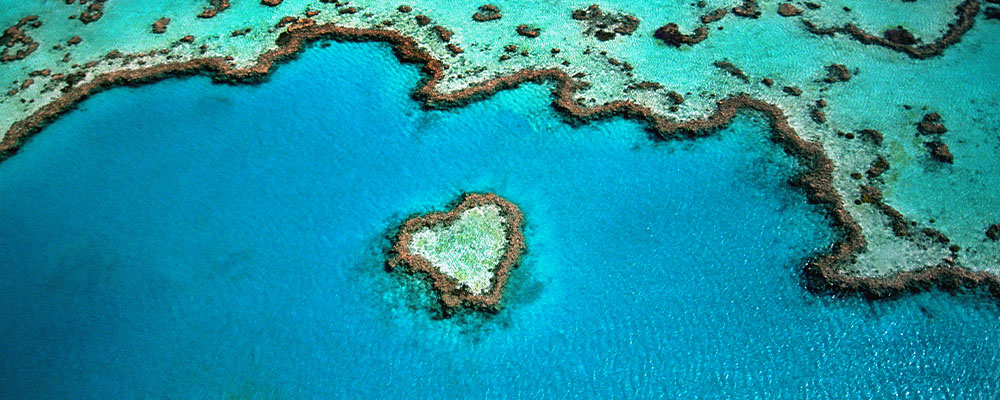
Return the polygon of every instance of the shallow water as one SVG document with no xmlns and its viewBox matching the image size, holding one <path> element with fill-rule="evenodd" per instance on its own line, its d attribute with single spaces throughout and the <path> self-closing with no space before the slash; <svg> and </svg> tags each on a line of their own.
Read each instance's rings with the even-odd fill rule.
<svg viewBox="0 0 1000 400">
<path fill-rule="evenodd" d="M 406 95 L 419 79 L 416 68 L 398 65 L 384 44 L 335 44 L 311 49 L 258 86 L 212 85 L 207 78 L 176 79 L 140 88 L 115 89 L 95 96 L 32 140 L 0 169 L 0 345 L 0 398 L 298 398 L 366 397 L 576 398 L 585 397 L 892 398 L 994 398 L 1000 394 L 998 310 L 982 298 L 931 293 L 878 304 L 813 296 L 803 289 L 798 274 L 807 257 L 826 248 L 834 237 L 822 214 L 784 182 L 795 170 L 794 162 L 767 140 L 767 124 L 748 114 L 714 137 L 695 141 L 653 144 L 637 124 L 617 120 L 570 128 L 549 108 L 548 87 L 530 85 L 457 110 L 425 112 Z M 435 319 L 426 286 L 382 269 L 387 230 L 411 214 L 440 209 L 464 191 L 494 191 L 519 205 L 525 213 L 528 253 L 512 276 L 504 310 L 494 317 L 464 315 L 447 320 Z"/>
</svg>

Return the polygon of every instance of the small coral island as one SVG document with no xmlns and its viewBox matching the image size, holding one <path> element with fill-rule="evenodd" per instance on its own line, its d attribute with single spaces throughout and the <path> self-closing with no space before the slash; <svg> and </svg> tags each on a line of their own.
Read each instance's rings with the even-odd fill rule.
<svg viewBox="0 0 1000 400">
<path fill-rule="evenodd" d="M 490 311 L 496 311 L 511 269 L 516 265 L 525 248 L 521 225 L 523 218 L 518 206 L 492 193 L 478 194 L 470 193 L 462 196 L 460 202 L 448 212 L 438 212 L 410 218 L 398 230 L 387 266 L 390 271 L 401 265 L 410 273 L 426 275 L 440 296 L 441 304 L 449 310 L 463 305 Z"/>
</svg>

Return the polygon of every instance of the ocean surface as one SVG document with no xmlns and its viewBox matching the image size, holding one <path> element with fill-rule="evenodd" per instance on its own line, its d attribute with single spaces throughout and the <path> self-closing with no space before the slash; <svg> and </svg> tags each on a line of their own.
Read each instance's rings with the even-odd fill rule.
<svg viewBox="0 0 1000 400">
<path fill-rule="evenodd" d="M 827 248 L 835 236 L 823 214 L 785 181 L 798 171 L 794 161 L 766 139 L 769 127 L 759 115 L 746 114 L 712 138 L 655 144 L 637 123 L 615 119 L 573 128 L 551 109 L 548 86 L 527 85 L 453 111 L 425 111 L 407 95 L 420 78 L 416 67 L 399 65 L 384 44 L 336 44 L 310 48 L 296 60 L 280 67 L 267 83 L 251 86 L 216 85 L 206 77 L 174 79 L 138 88 L 118 88 L 94 96 L 36 136 L 0 170 L 0 399 L 122 399 L 483 398 L 814 398 L 821 399 L 926 398 L 994 399 L 1000 396 L 1000 309 L 984 297 L 931 292 L 885 303 L 817 296 L 804 291 L 799 274 L 808 257 Z M 525 214 L 528 252 L 511 277 L 503 309 L 496 315 L 465 313 L 446 320 L 437 317 L 427 284 L 383 268 L 390 230 L 410 215 L 441 209 L 465 191 L 493 191 L 519 205 Z"/>
</svg>

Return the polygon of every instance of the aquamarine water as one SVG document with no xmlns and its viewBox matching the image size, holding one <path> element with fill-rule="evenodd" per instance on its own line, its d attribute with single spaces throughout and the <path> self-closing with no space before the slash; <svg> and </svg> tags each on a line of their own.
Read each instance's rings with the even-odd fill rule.
<svg viewBox="0 0 1000 400">
<path fill-rule="evenodd" d="M 548 87 L 529 85 L 453 111 L 424 111 L 406 95 L 420 77 L 414 67 L 398 65 L 384 44 L 338 44 L 313 48 L 279 69 L 269 83 L 253 86 L 212 85 L 206 77 L 170 80 L 146 87 L 115 89 L 92 97 L 32 140 L 0 168 L 0 399 L 75 398 L 594 398 L 995 398 L 1000 395 L 999 310 L 986 299 L 933 292 L 885 303 L 818 297 L 803 290 L 798 273 L 805 259 L 828 246 L 834 235 L 822 214 L 784 181 L 795 172 L 795 162 L 766 140 L 768 126 L 758 116 L 744 115 L 717 136 L 690 142 L 653 143 L 636 123 L 614 120 L 571 128 L 549 107 Z M 382 270 L 387 229 L 412 214 L 443 208 L 464 191 L 494 191 L 518 204 L 525 213 L 528 253 L 511 278 L 504 309 L 496 316 L 465 315 L 445 320 L 435 319 L 426 285 Z"/>
</svg>

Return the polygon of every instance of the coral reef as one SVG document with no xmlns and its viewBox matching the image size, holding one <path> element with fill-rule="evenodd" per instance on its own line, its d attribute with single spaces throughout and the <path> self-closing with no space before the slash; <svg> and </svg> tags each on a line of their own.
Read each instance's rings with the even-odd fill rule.
<svg viewBox="0 0 1000 400">
<path fill-rule="evenodd" d="M 516 266 L 525 248 L 524 239 L 521 229 L 523 216 L 516 205 L 492 193 L 479 194 L 472 193 L 463 195 L 462 200 L 448 212 L 428 214 L 411 218 L 404 222 L 396 235 L 391 256 L 387 263 L 389 271 L 403 265 L 410 273 L 419 273 L 427 276 L 440 296 L 441 303 L 447 311 L 463 305 L 491 311 L 497 310 L 510 274 L 510 270 Z"/>
</svg>

